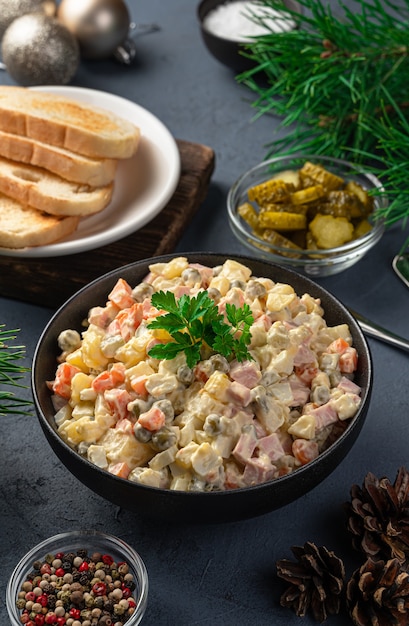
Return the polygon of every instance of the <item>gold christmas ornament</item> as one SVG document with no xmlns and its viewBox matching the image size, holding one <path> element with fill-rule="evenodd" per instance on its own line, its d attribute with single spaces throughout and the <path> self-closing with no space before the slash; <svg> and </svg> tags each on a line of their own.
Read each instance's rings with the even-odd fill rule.
<svg viewBox="0 0 409 626">
<path fill-rule="evenodd" d="M 11 24 L 13 20 L 26 14 L 39 11 L 51 16 L 55 15 L 56 11 L 56 2 L 53 0 L 0 0 L 0 38 L 2 37 L 7 27 Z"/>
<path fill-rule="evenodd" d="M 130 24 L 130 16 L 126 4 L 121 0 L 62 0 L 58 8 L 57 15 L 60 22 L 66 26 L 79 42 L 82 57 L 89 59 L 102 59 L 113 55 L 118 46 L 123 43 L 127 36 Z"/>
<path fill-rule="evenodd" d="M 30 86 L 46 84 L 67 84 L 75 74 L 80 61 L 79 45 L 72 33 L 54 18 L 41 13 L 31 13 L 15 19 L 5 31 L 2 42 L 2 55 L 7 71 L 14 80 L 24 86 Z"/>
</svg>

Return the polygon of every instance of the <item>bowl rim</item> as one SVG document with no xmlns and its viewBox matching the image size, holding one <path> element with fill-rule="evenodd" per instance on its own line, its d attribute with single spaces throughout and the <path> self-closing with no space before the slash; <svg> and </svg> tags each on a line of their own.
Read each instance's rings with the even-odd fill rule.
<svg viewBox="0 0 409 626">
<path fill-rule="evenodd" d="M 145 491 L 161 493 L 165 492 L 171 499 L 186 498 L 197 499 L 201 497 L 208 499 L 227 498 L 234 499 L 239 494 L 259 491 L 265 489 L 266 485 L 277 484 L 284 484 L 304 475 L 323 463 L 336 447 L 342 446 L 343 442 L 359 424 L 362 409 L 369 401 L 372 389 L 373 375 L 373 366 L 369 346 L 363 332 L 358 323 L 342 302 L 328 290 L 307 277 L 286 266 L 281 266 L 270 261 L 253 258 L 239 254 L 223 254 L 211 252 L 184 252 L 182 253 L 172 253 L 140 260 L 112 270 L 87 284 L 74 294 L 56 311 L 47 324 L 39 338 L 35 350 L 32 363 L 31 382 L 33 398 L 37 414 L 43 427 L 55 438 L 66 452 L 74 456 L 79 463 L 101 475 L 109 477 L 113 484 L 133 483 L 124 479 L 110 474 L 93 464 L 70 446 L 60 437 L 47 418 L 42 408 L 37 390 L 36 367 L 44 341 L 54 324 L 67 307 L 95 287 L 98 283 L 119 277 L 122 272 L 154 263 L 166 262 L 178 256 L 190 257 L 205 256 L 210 262 L 212 258 L 234 259 L 245 264 L 251 262 L 260 263 L 269 265 L 272 272 L 276 268 L 283 271 L 291 277 L 304 282 L 306 291 L 308 288 L 317 289 L 334 303 L 340 310 L 346 323 L 353 326 L 355 334 L 358 335 L 368 357 L 367 384 L 358 413 L 352 419 L 343 433 L 326 449 L 322 451 L 316 459 L 286 475 L 278 477 L 268 482 L 232 490 L 204 492 L 191 492 L 163 489 L 138 483 L 134 483 L 139 488 Z"/>
<path fill-rule="evenodd" d="M 374 188 L 384 192 L 383 183 L 373 174 L 367 171 L 364 166 L 342 159 L 335 158 L 325 155 L 295 153 L 288 155 L 282 155 L 270 158 L 257 164 L 239 176 L 231 186 L 228 192 L 226 203 L 230 225 L 233 231 L 240 240 L 253 250 L 258 249 L 266 254 L 273 255 L 275 260 L 284 264 L 301 265 L 305 266 L 312 265 L 322 265 L 330 260 L 334 263 L 343 262 L 344 256 L 362 249 L 367 245 L 375 245 L 383 236 L 385 229 L 385 222 L 382 218 L 376 221 L 372 229 L 360 237 L 335 248 L 328 249 L 308 250 L 302 249 L 294 251 L 294 257 L 290 256 L 288 248 L 277 246 L 261 239 L 245 227 L 243 221 L 238 214 L 235 202 L 235 195 L 246 180 L 258 172 L 264 170 L 273 165 L 288 163 L 298 160 L 303 161 L 318 161 L 346 168 L 370 181 Z M 384 196 L 380 196 L 375 199 L 379 207 L 386 208 L 389 200 Z M 264 180 L 268 180 L 267 174 Z M 317 256 L 321 258 L 313 258 Z"/>
<path fill-rule="evenodd" d="M 112 534 L 92 529 L 81 529 L 62 532 L 44 539 L 32 547 L 23 555 L 15 566 L 8 580 L 6 591 L 6 606 L 10 618 L 16 626 L 22 622 L 18 621 L 19 610 L 16 606 L 16 591 L 18 592 L 24 577 L 29 570 L 33 559 L 40 553 L 46 555 L 51 545 L 57 545 L 75 544 L 80 539 L 85 543 L 105 545 L 107 550 L 111 549 L 122 556 L 134 571 L 138 580 L 138 596 L 136 600 L 136 610 L 128 621 L 129 626 L 135 626 L 139 624 L 146 610 L 149 590 L 149 579 L 146 566 L 140 554 L 129 544 L 119 537 Z"/>
</svg>

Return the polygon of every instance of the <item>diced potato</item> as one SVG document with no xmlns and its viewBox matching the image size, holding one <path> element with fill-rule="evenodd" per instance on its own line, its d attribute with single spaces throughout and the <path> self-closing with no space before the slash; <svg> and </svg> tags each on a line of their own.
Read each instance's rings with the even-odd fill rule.
<svg viewBox="0 0 409 626">
<path fill-rule="evenodd" d="M 280 311 L 290 305 L 296 297 L 294 289 L 289 285 L 278 283 L 270 290 L 267 296 L 266 307 L 269 311 L 273 311 L 275 312 Z"/>
<path fill-rule="evenodd" d="M 163 451 L 156 454 L 149 462 L 149 467 L 154 470 L 158 471 L 166 467 L 171 463 L 175 461 L 177 451 L 178 451 L 176 444 Z"/>
<path fill-rule="evenodd" d="M 72 407 L 79 402 L 81 398 L 81 392 L 85 389 L 90 388 L 92 381 L 95 378 L 82 372 L 78 372 L 80 373 L 75 374 L 71 382 L 71 392 L 70 403 Z"/>
<path fill-rule="evenodd" d="M 296 438 L 311 439 L 315 438 L 315 427 L 316 421 L 314 415 L 302 415 L 288 428 L 288 432 Z"/>
<path fill-rule="evenodd" d="M 95 421 L 89 416 L 84 416 L 77 420 L 72 420 L 64 422 L 58 429 L 59 433 L 65 441 L 72 445 L 77 445 L 82 442 L 91 443 L 95 443 L 102 435 L 103 431 Z"/>
<path fill-rule="evenodd" d="M 231 259 L 229 259 L 224 262 L 219 275 L 226 277 L 231 281 L 236 280 L 240 280 L 246 283 L 249 279 L 251 274 L 251 270 L 243 264 Z"/>
<path fill-rule="evenodd" d="M 230 287 L 230 281 L 227 277 L 218 275 L 212 278 L 209 285 L 209 289 L 213 288 L 218 289 L 219 293 L 220 291 L 221 296 L 225 296 Z"/>
<path fill-rule="evenodd" d="M 191 460 L 193 470 L 201 477 L 206 478 L 211 473 L 213 474 L 222 464 L 222 459 L 212 447 L 209 443 L 206 442 L 199 445 L 192 455 Z"/>
<path fill-rule="evenodd" d="M 188 260 L 184 257 L 176 257 L 167 263 L 154 263 L 149 266 L 150 271 L 154 274 L 158 274 L 168 279 L 172 279 L 181 275 L 184 269 L 188 268 Z"/>
<path fill-rule="evenodd" d="M 205 384 L 204 389 L 209 395 L 222 401 L 228 400 L 226 393 L 230 386 L 231 382 L 228 376 L 224 373 L 219 370 L 214 371 Z"/>
<path fill-rule="evenodd" d="M 97 371 L 101 371 L 105 368 L 109 361 L 102 352 L 100 344 L 105 335 L 103 330 L 91 325 L 83 335 L 83 341 L 81 351 L 82 359 L 86 366 Z"/>
<path fill-rule="evenodd" d="M 199 448 L 199 444 L 193 441 L 190 442 L 180 449 L 177 452 L 175 456 L 175 461 L 178 466 L 184 469 L 190 469 L 192 466 L 191 458 L 194 453 Z"/>
<path fill-rule="evenodd" d="M 80 348 L 68 354 L 67 355 L 65 360 L 71 365 L 75 366 L 82 370 L 83 372 L 88 373 L 89 373 L 89 368 L 85 363 L 82 354 L 82 349 Z"/>
</svg>

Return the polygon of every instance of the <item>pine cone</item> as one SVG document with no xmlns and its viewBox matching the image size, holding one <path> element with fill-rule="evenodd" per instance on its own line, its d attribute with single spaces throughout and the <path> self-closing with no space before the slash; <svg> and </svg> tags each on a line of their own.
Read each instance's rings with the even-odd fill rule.
<svg viewBox="0 0 409 626">
<path fill-rule="evenodd" d="M 353 485 L 351 489 L 351 501 L 345 505 L 348 517 L 347 526 L 353 537 L 352 541 L 355 548 L 364 552 L 366 557 L 379 558 L 385 560 L 396 558 L 402 563 L 406 562 L 409 557 L 409 472 L 402 466 L 398 472 L 393 486 L 387 478 L 377 479 L 372 473 L 368 473 L 361 488 L 357 485 Z"/>
<path fill-rule="evenodd" d="M 346 598 L 347 607 L 355 626 L 407 626 L 409 622 L 409 574 L 401 569 L 401 564 L 397 558 L 386 561 L 368 559 L 361 567 L 355 571 L 347 585 Z"/>
<path fill-rule="evenodd" d="M 298 562 L 282 559 L 277 562 L 277 573 L 279 577 L 290 583 L 290 585 L 281 596 L 280 601 L 281 605 L 292 608 L 297 616 L 304 617 L 308 611 L 311 611 L 316 621 L 320 623 L 327 619 L 328 614 L 338 614 L 340 607 L 341 594 L 344 586 L 345 570 L 342 560 L 324 547 L 319 547 L 308 541 L 303 547 L 293 546 L 292 551 Z"/>
</svg>

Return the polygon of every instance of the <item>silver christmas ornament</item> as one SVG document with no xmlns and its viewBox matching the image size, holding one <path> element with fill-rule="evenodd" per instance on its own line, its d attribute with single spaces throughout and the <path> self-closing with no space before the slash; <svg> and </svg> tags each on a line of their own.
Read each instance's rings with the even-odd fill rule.
<svg viewBox="0 0 409 626">
<path fill-rule="evenodd" d="M 123 0 L 61 0 L 57 13 L 58 20 L 65 25 L 78 40 L 82 57 L 88 59 L 100 59 L 110 57 L 125 40 L 129 31 L 130 17 L 127 7 Z"/>
<path fill-rule="evenodd" d="M 2 55 L 7 71 L 14 80 L 24 86 L 29 86 L 49 84 L 67 84 L 74 75 L 79 65 L 80 59 L 79 45 L 75 38 L 64 25 L 60 24 L 55 18 L 49 17 L 43 13 L 31 13 L 15 19 L 5 31 L 2 42 Z"/>
<path fill-rule="evenodd" d="M 50 16 L 55 14 L 56 10 L 56 2 L 53 0 L 0 0 L 0 38 L 2 37 L 7 27 L 11 24 L 13 20 L 25 14 L 40 11 L 38 12 L 43 12 Z"/>
</svg>

